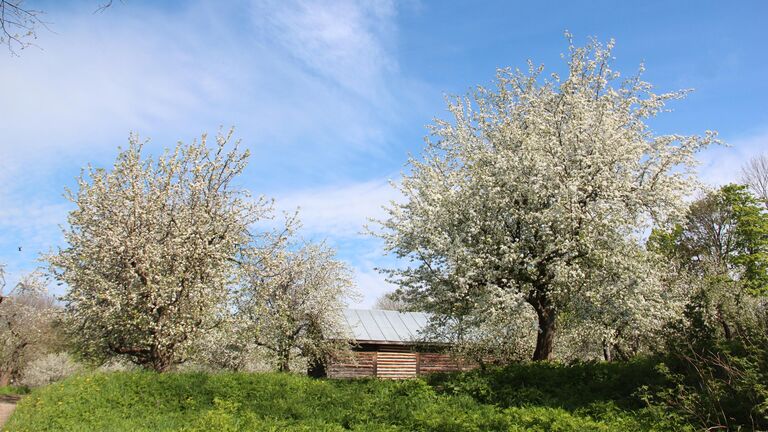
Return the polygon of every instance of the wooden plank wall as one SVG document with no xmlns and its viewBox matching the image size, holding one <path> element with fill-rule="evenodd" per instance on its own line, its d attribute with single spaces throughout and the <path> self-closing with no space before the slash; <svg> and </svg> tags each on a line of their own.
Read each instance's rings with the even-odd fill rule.
<svg viewBox="0 0 768 432">
<path fill-rule="evenodd" d="M 380 378 L 395 379 L 402 379 L 413 378 L 417 376 L 418 368 L 418 354 L 410 351 L 407 347 L 391 346 L 382 346 L 377 354 L 377 362 L 376 376 Z"/>
<path fill-rule="evenodd" d="M 463 364 L 459 362 L 449 354 L 439 353 L 420 353 L 419 370 L 419 374 L 425 374 L 437 372 L 446 372 L 468 370 L 474 368 L 467 364 Z"/>
<path fill-rule="evenodd" d="M 354 352 L 355 359 L 352 361 L 331 361 L 327 369 L 327 376 L 331 378 L 353 378 L 372 377 L 376 375 L 376 352 Z"/>
<path fill-rule="evenodd" d="M 449 354 L 441 353 L 426 353 L 412 352 L 409 347 L 397 346 L 379 346 L 377 351 L 358 351 L 354 352 L 355 359 L 350 361 L 332 361 L 329 365 L 327 371 L 328 377 L 335 378 L 346 378 L 377 377 L 391 379 L 403 379 L 412 378 L 418 375 L 439 372 L 471 370 L 474 366 L 468 363 L 459 362 Z"/>
</svg>

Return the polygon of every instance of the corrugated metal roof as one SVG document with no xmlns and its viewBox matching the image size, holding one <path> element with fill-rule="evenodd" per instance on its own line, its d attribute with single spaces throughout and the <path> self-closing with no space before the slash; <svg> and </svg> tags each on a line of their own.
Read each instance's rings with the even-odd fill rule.
<svg viewBox="0 0 768 432">
<path fill-rule="evenodd" d="M 350 337 L 358 341 L 386 343 L 405 343 L 423 341 L 423 332 L 429 321 L 429 314 L 421 312 L 402 312 L 381 310 L 344 309 L 344 317 L 349 329 Z"/>
</svg>

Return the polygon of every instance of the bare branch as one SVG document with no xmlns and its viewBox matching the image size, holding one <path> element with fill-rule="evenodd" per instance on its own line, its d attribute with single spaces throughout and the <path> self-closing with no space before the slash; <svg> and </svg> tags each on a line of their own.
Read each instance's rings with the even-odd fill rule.
<svg viewBox="0 0 768 432">
<path fill-rule="evenodd" d="M 98 8 L 94 11 L 94 14 L 103 12 L 109 8 L 113 5 L 113 0 L 108 0 L 107 2 L 100 4 Z M 119 2 L 124 3 L 124 1 L 122 0 Z"/>
<path fill-rule="evenodd" d="M 18 51 L 31 46 L 36 46 L 32 41 L 37 40 L 37 31 L 39 27 L 47 28 L 47 23 L 41 19 L 43 11 L 25 7 L 24 0 L 0 0 L 0 43 L 7 45 L 11 54 L 18 56 Z"/>
<path fill-rule="evenodd" d="M 762 154 L 751 159 L 742 167 L 742 175 L 741 179 L 743 183 L 747 185 L 763 204 L 768 208 L 768 154 Z"/>
</svg>

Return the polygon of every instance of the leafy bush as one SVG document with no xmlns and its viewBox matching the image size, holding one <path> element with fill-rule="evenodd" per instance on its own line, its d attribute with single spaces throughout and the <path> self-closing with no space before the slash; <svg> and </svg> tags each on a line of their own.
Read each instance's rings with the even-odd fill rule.
<svg viewBox="0 0 768 432">
<path fill-rule="evenodd" d="M 56 354 L 50 354 L 32 362 L 25 368 L 21 381 L 22 384 L 29 387 L 40 387 L 66 378 L 80 371 L 83 368 L 66 353 L 58 353 Z"/>
<path fill-rule="evenodd" d="M 625 409 L 634 409 L 643 408 L 644 404 L 638 392 L 642 387 L 663 385 L 667 380 L 655 367 L 659 360 L 655 358 L 645 358 L 626 362 L 587 362 L 568 365 L 556 363 L 521 363 L 481 370 L 480 369 L 456 374 L 436 374 L 429 377 L 430 384 L 445 393 L 455 395 L 463 394 L 468 395 L 481 402 L 506 407 L 541 405 L 572 410 L 589 406 L 595 402 L 610 401 Z"/>
<path fill-rule="evenodd" d="M 672 352 L 668 362 L 658 365 L 658 370 L 666 376 L 672 385 L 649 391 L 647 398 L 649 402 L 671 409 L 703 428 L 768 430 L 768 339 L 764 335 L 762 344 L 745 344 L 738 341 L 716 342 L 706 347 L 696 346 L 692 344 L 682 344 Z"/>
</svg>

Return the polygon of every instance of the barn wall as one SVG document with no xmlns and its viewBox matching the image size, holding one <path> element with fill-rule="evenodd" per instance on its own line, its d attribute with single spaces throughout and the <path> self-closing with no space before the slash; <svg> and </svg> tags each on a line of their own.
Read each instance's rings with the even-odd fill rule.
<svg viewBox="0 0 768 432">
<path fill-rule="evenodd" d="M 376 373 L 376 358 L 377 352 L 354 352 L 354 361 L 342 360 L 334 360 L 330 361 L 327 370 L 327 376 L 331 378 L 354 378 L 373 377 Z"/>
<path fill-rule="evenodd" d="M 416 352 L 410 346 L 394 345 L 368 345 L 361 348 L 363 350 L 352 352 L 356 360 L 336 360 L 329 363 L 327 373 L 329 378 L 348 378 L 377 377 L 391 379 L 405 379 L 429 373 L 468 370 L 475 367 L 471 364 L 458 362 L 450 354 L 429 352 Z"/>
<path fill-rule="evenodd" d="M 449 372 L 467 370 L 473 369 L 475 366 L 465 362 L 458 362 L 455 358 L 448 354 L 442 353 L 420 353 L 419 358 L 419 374 L 426 374 L 438 372 Z"/>
</svg>

